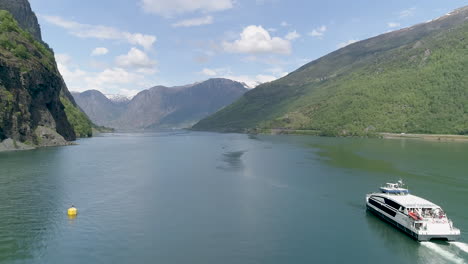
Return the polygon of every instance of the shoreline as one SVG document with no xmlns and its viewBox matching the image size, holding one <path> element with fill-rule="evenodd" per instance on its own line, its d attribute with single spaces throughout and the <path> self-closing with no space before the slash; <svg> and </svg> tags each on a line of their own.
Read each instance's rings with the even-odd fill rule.
<svg viewBox="0 0 468 264">
<path fill-rule="evenodd" d="M 69 141 L 67 141 L 64 143 L 57 144 L 43 145 L 33 145 L 13 140 L 13 139 L 8 138 L 3 141 L 0 142 L 0 153 L 9 152 L 26 151 L 40 149 L 44 148 L 57 147 L 70 146 L 79 145 L 75 142 Z"/>
<path fill-rule="evenodd" d="M 79 145 L 74 141 L 67 141 L 60 135 L 54 131 L 48 128 L 39 126 L 39 130 L 36 131 L 37 135 L 40 139 L 41 144 L 34 144 L 30 142 L 21 142 L 11 138 L 7 138 L 2 141 L 0 139 L 0 153 L 5 152 L 25 151 L 51 147 L 55 147 L 72 146 Z M 103 127 L 98 127 L 99 129 L 93 127 L 93 133 L 91 137 L 94 137 L 100 134 L 113 133 L 115 130 Z M 89 137 L 79 137 L 76 139 L 85 138 L 91 138 Z"/>
<path fill-rule="evenodd" d="M 399 133 L 392 133 L 382 132 L 373 134 L 373 136 L 364 136 L 359 138 L 370 138 L 393 139 L 407 139 L 440 142 L 468 142 L 468 135 L 435 134 L 421 134 Z M 56 144 L 33 145 L 22 143 L 9 138 L 2 141 L 0 141 L 0 153 L 5 152 L 32 150 L 41 148 L 78 145 L 77 143 L 68 141 L 64 142 L 53 142 Z M 276 128 L 276 129 L 246 130 L 236 133 L 249 134 L 280 135 L 295 135 L 312 136 L 327 137 L 322 135 L 320 131 L 316 130 L 306 130 L 280 129 Z M 113 132 L 101 132 L 98 134 L 104 134 L 111 133 Z M 187 129 L 190 131 L 201 131 L 199 130 Z M 352 138 L 354 136 L 347 136 Z"/>
<path fill-rule="evenodd" d="M 450 142 L 468 142 L 468 135 L 437 134 L 421 134 L 401 133 L 397 133 L 379 132 L 381 133 L 376 133 L 370 136 L 364 136 L 362 137 L 370 138 L 395 139 L 412 139 L 429 141 Z M 322 136 L 320 131 L 314 130 L 304 130 L 282 129 L 261 129 L 263 130 L 250 131 L 248 130 L 244 132 L 247 134 L 258 134 L 281 135 L 301 135 L 318 136 Z M 353 137 L 352 135 L 348 137 Z"/>
<path fill-rule="evenodd" d="M 429 141 L 454 142 L 452 141 L 461 142 L 468 142 L 468 136 L 466 135 L 461 135 L 439 134 L 413 134 L 399 133 L 401 134 L 393 133 L 378 133 L 385 139 L 416 139 Z"/>
</svg>

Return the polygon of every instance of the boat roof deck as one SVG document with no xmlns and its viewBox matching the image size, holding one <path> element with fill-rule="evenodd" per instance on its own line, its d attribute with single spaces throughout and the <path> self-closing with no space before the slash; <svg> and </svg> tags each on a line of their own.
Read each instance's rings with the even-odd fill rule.
<svg viewBox="0 0 468 264">
<path fill-rule="evenodd" d="M 407 208 L 438 208 L 439 206 L 427 200 L 417 196 L 409 194 L 403 195 L 396 195 L 380 193 L 380 195 L 382 195 L 397 202 L 403 206 Z"/>
</svg>

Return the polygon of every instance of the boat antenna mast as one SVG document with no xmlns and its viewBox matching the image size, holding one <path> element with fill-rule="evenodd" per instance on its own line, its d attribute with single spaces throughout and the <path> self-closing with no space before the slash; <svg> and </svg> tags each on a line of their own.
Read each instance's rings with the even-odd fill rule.
<svg viewBox="0 0 468 264">
<path fill-rule="evenodd" d="M 405 184 L 404 184 L 402 179 L 400 179 L 396 182 L 398 183 L 398 187 L 400 188 L 404 188 Z M 407 185 L 405 189 L 409 189 L 407 187 Z"/>
</svg>

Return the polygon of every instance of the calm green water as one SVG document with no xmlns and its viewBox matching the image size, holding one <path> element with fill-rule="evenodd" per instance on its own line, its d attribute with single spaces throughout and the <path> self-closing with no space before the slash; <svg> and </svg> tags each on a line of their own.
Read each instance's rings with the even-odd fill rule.
<svg viewBox="0 0 468 264">
<path fill-rule="evenodd" d="M 26 152 L 0 153 L 0 263 L 296 263 L 468 263 L 468 144 L 396 140 L 323 138 L 298 136 L 250 136 L 246 135 L 180 132 L 147 134 L 116 134 L 79 141 L 79 146 L 44 149 Z M 413 193 L 425 197 L 442 206 L 463 233 L 460 243 L 419 243 L 365 211 L 364 194 L 376 190 L 381 184 L 403 178 Z M 73 202 L 80 212 L 76 219 L 69 219 L 65 211 Z"/>
</svg>

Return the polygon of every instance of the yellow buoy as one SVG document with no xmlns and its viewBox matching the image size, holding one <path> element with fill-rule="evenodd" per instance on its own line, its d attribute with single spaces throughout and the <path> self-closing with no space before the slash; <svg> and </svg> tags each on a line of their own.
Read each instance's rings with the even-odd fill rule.
<svg viewBox="0 0 468 264">
<path fill-rule="evenodd" d="M 77 209 L 73 206 L 70 208 L 69 208 L 67 212 L 69 216 L 76 216 L 77 214 Z"/>
</svg>

